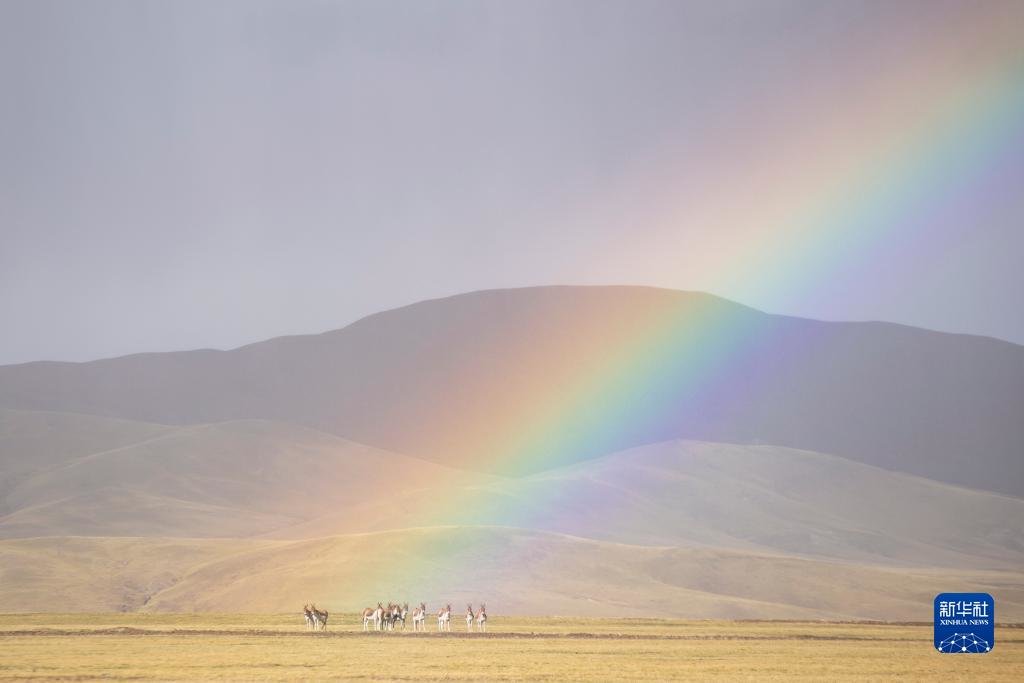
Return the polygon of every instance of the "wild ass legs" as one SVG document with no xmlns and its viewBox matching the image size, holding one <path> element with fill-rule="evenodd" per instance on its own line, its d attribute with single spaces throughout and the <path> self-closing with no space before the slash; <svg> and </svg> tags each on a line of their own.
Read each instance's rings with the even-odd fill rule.
<svg viewBox="0 0 1024 683">
<path fill-rule="evenodd" d="M 486 623 L 487 621 L 486 608 L 485 604 L 481 604 L 480 611 L 476 615 L 477 626 L 480 631 L 486 632 Z"/>
</svg>

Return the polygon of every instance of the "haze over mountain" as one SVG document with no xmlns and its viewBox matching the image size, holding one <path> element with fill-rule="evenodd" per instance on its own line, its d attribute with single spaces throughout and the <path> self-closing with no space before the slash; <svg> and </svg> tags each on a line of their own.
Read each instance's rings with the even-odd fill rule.
<svg viewBox="0 0 1024 683">
<path fill-rule="evenodd" d="M 283 337 L 233 350 L 145 354 L 85 363 L 40 362 L 0 367 L 0 407 L 93 414 L 168 424 L 193 424 L 252 418 L 294 422 L 384 449 L 467 468 L 513 473 L 590 458 L 638 445 L 679 438 L 738 443 L 765 443 L 833 454 L 950 483 L 1019 495 L 1024 494 L 1024 419 L 1024 347 L 993 339 L 940 333 L 883 323 L 831 323 L 769 315 L 705 294 L 635 287 L 547 287 L 481 292 L 424 302 L 368 317 L 340 330 L 312 336 Z M 597 387 L 609 394 L 592 400 L 642 407 L 625 416 L 602 443 L 561 443 L 559 452 L 527 462 L 494 460 L 485 455 L 531 425 L 526 421 L 502 425 L 486 417 L 519 411 L 517 404 L 549 396 L 600 373 L 623 332 L 652 326 L 674 330 L 680 355 L 694 360 L 681 370 L 666 363 L 660 385 L 676 385 L 680 391 L 657 394 L 647 385 Z M 707 363 L 710 378 L 688 394 L 693 365 Z M 642 344 L 626 353 L 643 355 Z"/>
<path fill-rule="evenodd" d="M 974 568 L 1024 567 L 1024 500 L 957 487 L 821 454 L 777 447 L 678 442 L 654 444 L 521 478 L 508 478 L 451 468 L 365 446 L 299 426 L 256 420 L 171 428 L 140 438 L 151 425 L 113 422 L 99 417 L 92 430 L 133 427 L 140 441 L 20 472 L 1 469 L 6 485 L 0 511 L 0 538 L 67 535 L 217 537 L 305 539 L 364 531 L 394 530 L 430 524 L 445 526 L 520 526 L 607 541 L 648 545 L 721 547 L 885 564 Z M 70 418 L 78 425 L 92 417 L 0 412 L 7 425 L 22 423 L 21 433 L 28 436 L 35 426 L 37 448 L 45 430 Z"/>
<path fill-rule="evenodd" d="M 35 363 L 0 368 L 0 610 L 288 610 L 313 596 L 333 609 L 355 609 L 378 599 L 482 601 L 504 613 L 623 614 L 703 617 L 928 619 L 933 593 L 955 586 L 996 594 L 1001 619 L 1024 620 L 1024 512 L 1019 407 L 1024 404 L 1024 348 L 991 339 L 938 333 L 881 323 L 827 323 L 768 315 L 708 295 L 641 288 L 551 288 L 474 293 L 388 311 L 322 335 L 281 338 L 234 350 L 139 355 L 86 363 Z M 516 458 L 512 435 L 536 430 L 537 406 L 563 405 L 567 387 L 577 387 L 565 429 Z M 640 382 L 602 375 L 609 366 Z M 584 426 L 603 438 L 579 438 Z"/>
<path fill-rule="evenodd" d="M 361 528 L 353 513 L 369 497 L 364 492 L 388 489 L 408 494 L 424 487 L 424 482 L 443 480 L 452 485 L 487 482 L 490 478 L 379 450 L 296 425 L 253 420 L 184 427 L 168 427 L 74 415 L 0 411 L 0 420 L 34 447 L 24 451 L 20 471 L 0 467 L 5 482 L 0 505 L 0 537 L 59 535 L 248 537 L 290 526 L 321 515 L 345 511 L 351 527 Z M 34 469 L 28 453 L 49 452 L 50 435 L 59 443 L 69 422 L 87 433 L 105 432 L 107 442 L 81 457 L 66 457 L 57 462 L 40 462 Z M 124 444 L 134 433 L 136 442 Z"/>
</svg>

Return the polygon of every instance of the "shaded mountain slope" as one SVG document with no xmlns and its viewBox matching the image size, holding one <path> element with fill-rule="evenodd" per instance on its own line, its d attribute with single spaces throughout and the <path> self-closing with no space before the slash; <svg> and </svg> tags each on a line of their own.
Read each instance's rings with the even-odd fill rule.
<svg viewBox="0 0 1024 683">
<path fill-rule="evenodd" d="M 774 444 L 824 452 L 960 485 L 1024 495 L 1024 419 L 1024 347 L 987 338 L 945 334 L 882 323 L 828 323 L 764 314 L 709 295 L 634 287 L 547 287 L 480 292 L 420 303 L 365 318 L 341 330 L 318 335 L 279 338 L 233 350 L 143 354 L 87 363 L 34 363 L 0 368 L 0 407 L 78 412 L 166 423 L 189 424 L 258 417 L 300 423 L 375 446 L 466 468 L 509 473 L 535 471 L 636 446 L 680 437 L 721 442 Z M 526 455 L 509 446 L 543 420 L 543 408 L 572 388 L 594 386 L 575 421 L 587 419 L 587 406 L 606 406 L 597 439 L 564 428 L 557 439 Z M 661 330 L 669 330 L 668 347 L 651 356 L 664 366 L 647 370 L 658 382 L 600 382 L 611 358 L 643 359 Z"/>
<path fill-rule="evenodd" d="M 0 501 L 10 488 L 28 474 L 65 463 L 79 457 L 121 447 L 160 436 L 171 429 L 166 426 L 135 421 L 67 413 L 9 410 L 0 409 Z"/>
<path fill-rule="evenodd" d="M 154 437 L 135 443 L 70 459 L 25 473 L 7 492 L 2 501 L 6 514 L 0 517 L 0 537 L 49 535 L 220 536 L 252 536 L 344 509 L 352 525 L 369 525 L 373 520 L 360 519 L 355 511 L 363 500 L 408 495 L 434 482 L 459 483 L 490 481 L 491 476 L 456 471 L 439 465 L 376 449 L 299 426 L 258 420 L 248 420 L 209 425 L 166 428 Z"/>
<path fill-rule="evenodd" d="M 947 485 L 822 454 L 770 446 L 749 446 L 678 441 L 643 446 L 522 478 L 507 478 L 455 469 L 358 444 L 308 428 L 258 419 L 188 427 L 158 427 L 154 436 L 142 425 L 85 416 L 73 420 L 104 424 L 110 442 L 118 441 L 113 428 L 124 427 L 123 441 L 147 435 L 142 441 L 56 462 L 42 454 L 39 468 L 23 473 L 2 499 L 0 538 L 77 535 L 173 537 L 264 537 L 296 539 L 432 525 L 521 527 L 631 544 L 728 548 L 879 564 L 988 568 L 1024 567 L 1024 500 Z"/>
<path fill-rule="evenodd" d="M 618 542 L 661 546 L 696 545 L 837 559 L 846 561 L 931 567 L 1014 568 L 1024 566 L 1024 499 L 956 487 L 823 454 L 768 446 L 745 446 L 691 442 L 666 442 L 637 448 L 520 479 L 505 479 L 437 492 L 426 497 L 429 501 L 452 501 L 442 506 L 433 503 L 426 518 L 416 501 L 376 503 L 376 512 L 359 515 L 361 520 L 376 520 L 368 529 L 391 529 L 420 525 L 425 518 L 436 524 L 459 525 L 483 524 L 526 527 Z M 291 538 L 323 536 L 354 531 L 345 512 L 330 514 L 274 532 L 273 536 Z"/>
</svg>

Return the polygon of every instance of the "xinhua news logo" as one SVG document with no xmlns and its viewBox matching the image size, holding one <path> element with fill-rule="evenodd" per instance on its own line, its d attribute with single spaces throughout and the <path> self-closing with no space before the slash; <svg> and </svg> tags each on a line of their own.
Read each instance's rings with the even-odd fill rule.
<svg viewBox="0 0 1024 683">
<path fill-rule="evenodd" d="M 988 593 L 943 593 L 936 596 L 934 602 L 934 642 L 936 650 L 945 654 L 983 654 L 991 651 L 994 646 L 994 599 Z"/>
</svg>

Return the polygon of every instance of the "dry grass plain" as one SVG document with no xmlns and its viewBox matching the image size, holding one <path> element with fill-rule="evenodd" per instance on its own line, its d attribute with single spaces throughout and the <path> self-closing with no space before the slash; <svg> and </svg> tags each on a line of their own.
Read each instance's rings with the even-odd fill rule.
<svg viewBox="0 0 1024 683">
<path fill-rule="evenodd" d="M 1024 627 L 1000 626 L 994 652 L 976 656 L 939 655 L 931 647 L 931 625 L 804 622 L 748 622 L 672 620 L 492 617 L 489 634 L 464 634 L 464 624 L 455 616 L 452 634 L 363 633 L 355 615 L 333 615 L 327 633 L 308 633 L 296 615 L 158 614 L 0 615 L 0 680 L 300 680 L 325 679 L 432 680 L 545 680 L 556 681 L 708 679 L 727 680 L 885 680 L 895 679 L 1024 681 Z"/>
</svg>

